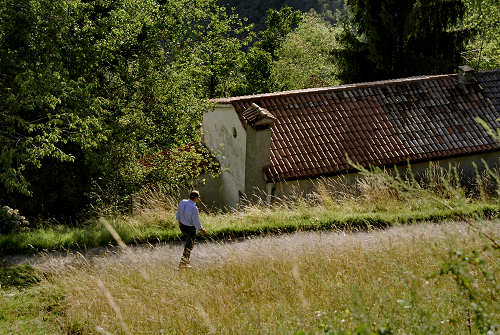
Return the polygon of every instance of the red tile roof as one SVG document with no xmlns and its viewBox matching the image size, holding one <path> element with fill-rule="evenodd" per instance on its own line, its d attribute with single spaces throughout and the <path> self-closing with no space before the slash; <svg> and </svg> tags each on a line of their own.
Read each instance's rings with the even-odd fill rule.
<svg viewBox="0 0 500 335">
<path fill-rule="evenodd" d="M 277 119 L 271 127 L 270 166 L 266 172 L 269 180 L 290 180 L 342 173 L 352 169 L 345 156 L 362 165 L 388 165 L 429 160 L 499 150 L 499 146 L 473 118 L 480 117 L 493 128 L 499 128 L 500 106 L 500 70 L 476 73 L 477 82 L 469 84 L 460 84 L 457 75 L 426 76 L 334 87 L 301 90 L 237 97 L 216 99 L 215 103 L 232 104 L 242 120 L 246 120 L 244 114 L 253 103 L 270 113 Z"/>
</svg>

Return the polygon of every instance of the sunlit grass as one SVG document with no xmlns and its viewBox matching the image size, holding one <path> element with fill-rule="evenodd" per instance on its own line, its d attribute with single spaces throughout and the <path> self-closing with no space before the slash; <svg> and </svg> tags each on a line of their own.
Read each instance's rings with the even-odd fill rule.
<svg viewBox="0 0 500 335">
<path fill-rule="evenodd" d="M 468 319 L 467 300 L 448 276 L 436 276 L 450 251 L 479 249 L 488 242 L 463 224 L 437 225 L 428 224 L 393 228 L 387 231 L 343 235 L 339 234 L 302 233 L 284 237 L 251 240 L 242 245 L 198 245 L 199 253 L 218 255 L 210 261 L 200 263 L 192 271 L 178 271 L 173 264 L 143 254 L 134 261 L 103 260 L 98 265 L 71 271 L 60 276 L 57 281 L 66 291 L 66 310 L 65 327 L 83 326 L 83 334 L 94 333 L 99 329 L 112 333 L 149 334 L 289 334 L 301 329 L 314 333 L 329 327 L 333 329 L 353 329 L 361 323 L 373 328 L 389 326 L 399 334 L 468 334 Z M 499 279 L 500 271 L 497 258 L 486 257 L 485 267 Z M 497 239 L 499 235 L 499 220 L 478 226 Z M 500 313 L 498 296 L 489 296 L 492 312 Z M 480 280 L 475 285 L 484 284 Z"/>
<path fill-rule="evenodd" d="M 201 220 L 207 231 L 206 239 L 221 239 L 242 237 L 252 235 L 271 234 L 304 230 L 344 229 L 351 230 L 362 230 L 372 227 L 384 227 L 399 223 L 412 223 L 426 221 L 439 221 L 457 219 L 464 217 L 473 218 L 498 217 L 500 208 L 496 203 L 477 201 L 469 203 L 450 209 L 434 205 L 418 209 L 405 207 L 382 210 L 355 209 L 347 207 L 340 209 L 333 209 L 321 205 L 299 208 L 254 208 L 250 210 L 223 214 L 210 214 L 202 213 Z M 127 244 L 153 243 L 179 240 L 180 232 L 174 221 L 164 221 L 159 214 L 159 219 L 144 218 L 140 216 L 119 216 L 102 218 L 98 221 L 85 227 L 73 227 L 61 226 L 49 227 L 26 232 L 9 234 L 0 236 L 0 253 L 6 254 L 19 253 L 32 253 L 40 251 L 85 249 L 101 246 L 110 246 L 116 243 L 101 222 L 108 222 L 115 228 Z M 176 215 L 173 210 L 167 214 Z"/>
<path fill-rule="evenodd" d="M 58 334 L 62 333 L 63 328 L 68 329 L 66 326 L 62 327 L 58 319 L 64 314 L 63 309 L 63 303 L 64 297 L 60 289 L 44 281 L 41 285 L 28 288 L 18 288 L 0 289 L 0 334 L 11 335 L 16 334 L 28 334 L 37 335 Z"/>
</svg>

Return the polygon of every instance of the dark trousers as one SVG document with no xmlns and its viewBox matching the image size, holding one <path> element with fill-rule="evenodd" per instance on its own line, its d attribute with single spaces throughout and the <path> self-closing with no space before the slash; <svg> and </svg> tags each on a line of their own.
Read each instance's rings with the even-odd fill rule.
<svg viewBox="0 0 500 335">
<path fill-rule="evenodd" d="M 181 224 L 179 224 L 179 225 L 182 235 L 181 239 L 185 241 L 184 251 L 181 259 L 181 263 L 184 264 L 189 264 L 190 260 L 190 255 L 191 251 L 193 248 L 196 236 L 196 228 L 193 226 L 188 226 Z"/>
</svg>

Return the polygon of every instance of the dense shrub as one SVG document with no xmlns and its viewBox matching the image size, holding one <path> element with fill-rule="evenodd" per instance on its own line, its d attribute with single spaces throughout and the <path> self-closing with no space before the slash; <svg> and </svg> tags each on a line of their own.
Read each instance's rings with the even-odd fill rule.
<svg viewBox="0 0 500 335">
<path fill-rule="evenodd" d="M 0 234 L 4 234 L 26 230 L 29 223 L 24 216 L 20 215 L 18 209 L 13 209 L 7 206 L 0 207 Z"/>
</svg>

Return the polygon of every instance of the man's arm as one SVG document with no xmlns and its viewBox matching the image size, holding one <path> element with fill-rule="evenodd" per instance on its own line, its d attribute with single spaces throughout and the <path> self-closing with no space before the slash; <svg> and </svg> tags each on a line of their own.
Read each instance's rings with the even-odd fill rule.
<svg viewBox="0 0 500 335">
<path fill-rule="evenodd" d="M 179 204 L 176 214 L 176 219 L 179 223 L 180 221 L 180 214 L 181 206 L 182 202 L 180 203 Z"/>
<path fill-rule="evenodd" d="M 199 232 L 201 231 L 202 234 L 205 234 L 205 230 L 202 225 L 200 220 L 198 208 L 195 205 L 193 208 L 192 218 L 192 222 L 196 228 L 196 231 Z"/>
</svg>

